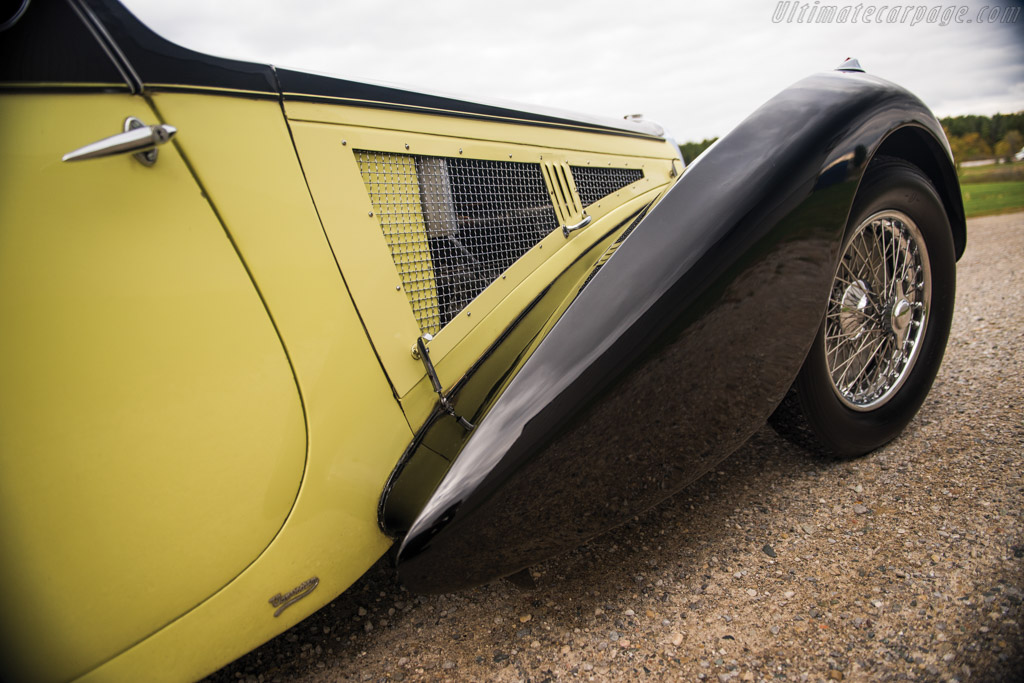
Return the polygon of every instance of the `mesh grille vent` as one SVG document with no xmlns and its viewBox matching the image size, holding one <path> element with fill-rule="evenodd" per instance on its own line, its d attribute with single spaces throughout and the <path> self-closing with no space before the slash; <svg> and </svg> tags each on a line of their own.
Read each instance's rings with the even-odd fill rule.
<svg viewBox="0 0 1024 683">
<path fill-rule="evenodd" d="M 422 332 L 435 334 L 492 282 L 558 225 L 539 164 L 383 153 L 357 150 L 355 154 L 367 191 Z"/>
<path fill-rule="evenodd" d="M 571 166 L 571 171 L 581 200 L 584 207 L 591 205 L 602 198 L 619 190 L 643 178 L 643 169 L 611 168 Z"/>
</svg>

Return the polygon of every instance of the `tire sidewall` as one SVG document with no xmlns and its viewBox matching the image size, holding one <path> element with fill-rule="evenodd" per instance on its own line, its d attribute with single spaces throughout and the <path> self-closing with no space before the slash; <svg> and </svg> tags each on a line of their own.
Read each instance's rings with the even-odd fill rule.
<svg viewBox="0 0 1024 683">
<path fill-rule="evenodd" d="M 796 383 L 803 413 L 811 427 L 828 449 L 841 456 L 861 455 L 888 442 L 902 431 L 923 404 L 938 371 L 948 338 L 955 296 L 955 261 L 951 227 L 939 196 L 930 182 L 917 168 L 897 160 L 886 160 L 868 169 L 854 205 L 839 255 L 843 255 L 855 229 L 869 217 L 882 211 L 893 210 L 902 212 L 914 221 L 921 233 L 930 264 L 932 288 L 930 310 L 917 359 L 903 384 L 886 403 L 870 411 L 855 411 L 843 404 L 833 389 L 825 358 L 825 325 L 824 316 L 810 352 Z"/>
</svg>

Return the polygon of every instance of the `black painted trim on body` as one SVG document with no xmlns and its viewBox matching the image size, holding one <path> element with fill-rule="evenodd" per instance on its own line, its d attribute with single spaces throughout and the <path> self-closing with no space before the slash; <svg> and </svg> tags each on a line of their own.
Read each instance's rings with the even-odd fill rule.
<svg viewBox="0 0 1024 683">
<path fill-rule="evenodd" d="M 86 84 L 91 88 L 98 84 L 116 84 L 122 88 L 131 90 L 127 74 L 108 44 L 102 43 L 97 27 L 89 21 L 84 11 L 67 0 L 38 0 L 31 3 L 17 22 L 0 34 L 0 83 L 9 91 L 24 86 L 60 86 Z"/>
<path fill-rule="evenodd" d="M 76 0 L 87 6 L 111 36 L 146 86 L 160 84 L 245 91 L 276 95 L 277 89 L 272 67 L 267 65 L 217 57 L 185 48 L 163 38 L 149 28 L 116 0 Z"/>
<path fill-rule="evenodd" d="M 143 84 L 138 74 L 104 24 L 88 6 L 80 0 L 66 0 L 69 6 L 87 27 L 94 38 L 115 65 L 132 94 L 138 94 L 142 92 Z"/>
<path fill-rule="evenodd" d="M 519 571 L 621 523 L 684 487 L 726 457 L 764 423 L 787 391 L 802 364 L 823 315 L 850 209 L 864 171 L 886 136 L 912 126 L 948 150 L 938 121 L 916 97 L 889 82 L 860 73 L 828 73 L 805 78 L 770 100 L 698 159 L 609 259 L 533 353 L 472 435 L 408 533 L 396 558 L 400 578 L 411 590 L 440 593 L 467 587 Z"/>
<path fill-rule="evenodd" d="M 0 82 L 0 92 L 28 94 L 38 94 L 42 93 L 57 94 L 132 94 L 128 85 L 123 83 L 96 83 L 92 84 L 80 83 L 65 84 L 57 83 L 30 84 L 22 83 Z"/>
<path fill-rule="evenodd" d="M 386 109 L 590 131 L 650 139 L 662 139 L 655 125 L 642 122 L 599 118 L 532 107 L 522 108 L 493 104 L 273 67 L 269 65 L 218 57 L 191 50 L 164 39 L 141 22 L 117 0 L 51 0 L 33 3 L 14 29 L 3 34 L 10 47 L 6 51 L 0 45 L 0 55 L 6 55 L 5 63 L 0 63 L 0 81 L 15 83 L 44 83 L 107 82 L 115 72 L 133 92 L 174 90 L 241 97 L 280 98 Z M 55 23 L 49 19 L 44 27 L 37 27 L 36 16 L 56 16 L 66 35 L 68 25 L 78 32 L 72 40 L 66 36 L 45 47 L 46 29 Z M 25 47 L 33 45 L 43 46 L 33 52 Z"/>
<path fill-rule="evenodd" d="M 235 89 L 230 89 L 208 86 L 198 86 L 158 83 L 146 85 L 146 92 L 151 93 L 179 93 L 199 95 L 208 95 L 247 99 L 280 101 L 281 97 L 278 93 Z"/>
<path fill-rule="evenodd" d="M 660 140 L 661 136 L 645 130 L 643 124 L 626 121 L 618 121 L 554 111 L 546 111 L 541 108 L 521 109 L 426 93 L 369 83 L 365 83 L 286 69 L 278 69 L 277 73 L 285 100 L 312 101 L 444 115 L 487 120 L 504 120 L 529 125 L 540 125 L 579 129 Z"/>
</svg>

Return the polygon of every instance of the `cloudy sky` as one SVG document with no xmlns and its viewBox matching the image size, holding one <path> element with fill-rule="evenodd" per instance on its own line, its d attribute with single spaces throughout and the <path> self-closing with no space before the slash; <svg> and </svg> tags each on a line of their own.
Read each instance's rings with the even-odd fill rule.
<svg viewBox="0 0 1024 683">
<path fill-rule="evenodd" d="M 848 56 L 858 58 L 867 71 L 904 85 L 924 100 L 938 116 L 1024 111 L 1024 12 L 1019 1 L 995 0 L 963 4 L 891 5 L 818 1 L 798 3 L 769 0 L 696 1 L 680 0 L 521 0 L 513 4 L 482 0 L 184 0 L 128 0 L 129 8 L 163 36 L 189 47 L 218 55 L 483 99 L 515 101 L 615 117 L 637 112 L 664 125 L 680 142 L 725 134 L 756 107 L 784 87 L 809 74 L 832 69 Z M 825 6 L 836 10 L 832 23 L 819 23 Z"/>
</svg>

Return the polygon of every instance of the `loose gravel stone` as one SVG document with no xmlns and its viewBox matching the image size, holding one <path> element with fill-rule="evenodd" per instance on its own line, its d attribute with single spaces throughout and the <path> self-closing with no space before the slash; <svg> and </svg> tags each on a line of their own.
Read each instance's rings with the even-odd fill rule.
<svg viewBox="0 0 1024 683">
<path fill-rule="evenodd" d="M 324 683 L 369 680 L 473 680 L 502 681 L 658 679 L 724 681 L 918 680 L 963 682 L 1024 680 L 1024 253 L 1024 213 L 970 220 L 967 252 L 958 265 L 957 304 L 945 360 L 921 411 L 896 441 L 864 458 L 846 462 L 820 461 L 764 427 L 713 473 L 646 514 L 530 571 L 538 587 L 528 591 L 503 581 L 453 595 L 412 596 L 397 584 L 387 559 L 381 561 L 344 594 L 297 626 L 209 677 L 215 683 L 254 679 Z"/>
</svg>

